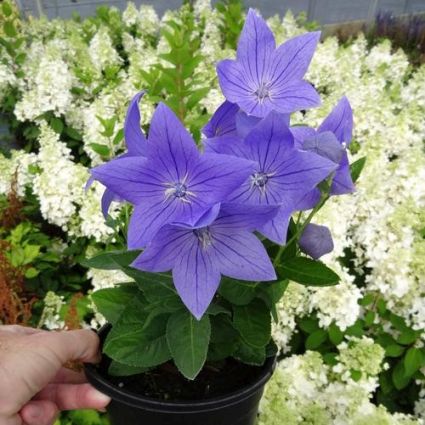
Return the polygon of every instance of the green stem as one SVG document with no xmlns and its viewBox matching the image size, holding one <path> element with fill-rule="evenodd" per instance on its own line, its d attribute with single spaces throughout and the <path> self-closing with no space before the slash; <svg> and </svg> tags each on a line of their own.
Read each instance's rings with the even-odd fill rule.
<svg viewBox="0 0 425 425">
<path fill-rule="evenodd" d="M 182 64 L 178 64 L 176 67 L 177 75 L 177 79 L 178 95 L 179 99 L 178 106 L 178 115 L 181 121 L 184 122 L 186 111 L 184 99 L 182 94 L 184 89 L 184 81 L 182 75 L 183 68 Z"/>
<path fill-rule="evenodd" d="M 302 225 L 298 228 L 296 232 L 289 240 L 286 244 L 281 246 L 273 262 L 273 266 L 277 266 L 283 254 L 287 248 L 289 246 L 296 240 L 298 239 L 303 232 L 306 227 L 311 221 L 314 216 L 322 207 L 329 198 L 329 194 L 325 193 L 327 194 L 323 194 L 320 200 L 310 213 L 307 218 Z M 298 218 L 297 223 L 298 225 L 299 220 Z"/>
</svg>

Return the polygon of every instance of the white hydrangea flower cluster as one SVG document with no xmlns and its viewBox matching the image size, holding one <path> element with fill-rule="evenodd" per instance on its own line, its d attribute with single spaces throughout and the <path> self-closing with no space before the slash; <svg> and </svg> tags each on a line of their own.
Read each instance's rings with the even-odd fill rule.
<svg viewBox="0 0 425 425">
<path fill-rule="evenodd" d="M 104 70 L 109 66 L 118 66 L 121 64 L 122 60 L 114 46 L 108 30 L 105 26 L 101 26 L 90 42 L 89 49 L 90 55 L 93 63 L 100 71 Z"/>
<path fill-rule="evenodd" d="M 261 410 L 258 425 L 281 425 L 283 420 L 286 425 L 299 425 L 303 424 L 320 425 L 364 425 L 368 424 L 415 425 L 422 423 L 418 420 L 402 414 L 392 415 L 383 407 L 378 407 L 370 401 L 377 384 L 377 374 L 381 371 L 384 354 L 384 350 L 368 338 L 354 339 L 348 343 L 343 343 L 339 346 L 338 365 L 331 367 L 324 363 L 320 353 L 308 351 L 303 355 L 294 355 L 284 359 L 279 363 L 274 375 L 268 385 L 261 403 Z M 357 381 L 353 380 L 350 375 L 351 370 L 361 371 L 361 378 Z"/>
<path fill-rule="evenodd" d="M 125 71 L 121 71 L 121 83 L 116 86 L 113 91 L 106 89 L 99 94 L 84 110 L 83 117 L 82 129 L 84 144 L 84 149 L 87 154 L 92 160 L 92 165 L 98 165 L 104 161 L 97 152 L 93 149 L 92 144 L 103 145 L 107 146 L 113 156 L 120 150 L 124 148 L 123 143 L 115 144 L 113 142 L 114 138 L 119 130 L 123 128 L 126 110 L 129 102 L 137 91 L 131 79 L 129 79 Z M 116 118 L 113 134 L 110 138 L 103 135 L 104 128 L 99 117 L 103 119 Z M 142 100 L 140 104 L 142 122 L 147 121 L 153 112 L 153 105 L 148 105 Z"/>
<path fill-rule="evenodd" d="M 34 43 L 30 48 L 24 67 L 25 77 L 19 80 L 19 85 L 23 94 L 21 100 L 15 105 L 15 114 L 19 121 L 34 120 L 43 113 L 50 111 L 59 116 L 66 113 L 72 102 L 72 94 L 70 90 L 73 86 L 75 79 L 70 70 L 68 65 L 57 52 L 52 43 L 44 48 L 40 43 Z M 61 47 L 66 49 L 66 45 Z"/>
<path fill-rule="evenodd" d="M 279 15 L 275 15 L 267 20 L 267 22 L 274 34 L 276 39 L 276 44 L 278 45 L 282 43 L 288 39 L 304 33 L 306 31 L 298 24 L 297 20 L 291 11 L 289 10 L 282 19 Z"/>
<path fill-rule="evenodd" d="M 138 31 L 142 37 L 150 36 L 154 36 L 158 32 L 159 28 L 159 18 L 154 8 L 150 5 L 146 5 L 142 4 L 138 10 L 136 6 L 133 2 L 129 2 L 122 16 L 124 24 L 128 27 L 135 26 Z"/>
<path fill-rule="evenodd" d="M 14 87 L 17 83 L 17 79 L 15 75 L 12 71 L 10 66 L 0 63 L 0 102 L 2 102 L 5 96 L 11 87 Z"/>
<path fill-rule="evenodd" d="M 60 312 L 65 303 L 63 297 L 58 295 L 52 291 L 48 291 L 43 301 L 44 303 L 44 308 L 40 320 L 39 327 L 43 327 L 50 330 L 54 330 L 63 329 L 65 324 L 63 320 L 61 320 L 60 316 Z"/>
<path fill-rule="evenodd" d="M 40 126 L 41 134 L 39 140 L 40 147 L 38 157 L 38 164 L 41 172 L 35 176 L 33 183 L 33 189 L 40 202 L 40 208 L 42 216 L 49 222 L 63 228 L 66 232 L 69 228 L 68 225 L 72 218 L 76 213 L 78 204 L 80 204 L 84 196 L 84 185 L 88 178 L 88 172 L 82 165 L 73 163 L 71 153 L 64 143 L 60 142 L 58 134 L 51 129 L 44 121 Z"/>
<path fill-rule="evenodd" d="M 110 288 L 120 283 L 130 282 L 128 281 L 132 280 L 124 273 L 119 270 L 108 270 L 94 269 L 90 269 L 87 273 L 87 278 L 91 279 L 93 290 L 94 291 L 101 289 Z"/>
<path fill-rule="evenodd" d="M 0 194 L 7 195 L 12 188 L 12 183 L 16 183 L 17 194 L 22 197 L 25 192 L 25 186 L 32 182 L 33 176 L 29 170 L 30 166 L 35 165 L 38 161 L 36 153 L 27 153 L 21 150 L 17 151 L 12 151 L 11 158 L 6 158 L 4 155 L 0 154 Z"/>
<path fill-rule="evenodd" d="M 289 344 L 296 327 L 296 318 L 302 318 L 310 312 L 309 304 L 310 302 L 310 293 L 307 287 L 300 285 L 296 283 L 290 282 L 279 305 L 278 312 L 279 322 L 273 325 L 273 337 L 280 350 L 284 353 L 288 352 L 291 349 Z"/>
<path fill-rule="evenodd" d="M 360 313 L 360 307 L 358 302 L 362 297 L 362 291 L 353 284 L 354 277 L 350 275 L 346 269 L 341 267 L 337 262 L 329 266 L 336 270 L 341 278 L 340 285 L 321 288 L 309 288 L 310 295 L 309 300 L 309 305 L 310 311 L 316 311 L 320 326 L 327 329 L 333 322 L 343 331 L 354 324 L 358 318 Z"/>
</svg>

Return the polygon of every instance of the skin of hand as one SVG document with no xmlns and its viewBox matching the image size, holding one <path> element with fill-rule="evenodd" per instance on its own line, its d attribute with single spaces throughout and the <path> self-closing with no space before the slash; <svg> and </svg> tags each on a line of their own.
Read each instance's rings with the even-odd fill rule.
<svg viewBox="0 0 425 425">
<path fill-rule="evenodd" d="M 62 366 L 69 361 L 80 361 L 94 364 L 100 360 L 98 337 L 93 331 L 85 330 L 51 332 L 11 325 L 2 325 L 0 329 L 0 425 L 50 425 L 54 423 L 59 411 L 89 408 L 102 410 L 109 404 L 110 398 L 96 390 L 87 383 L 84 374 L 72 371 Z"/>
</svg>

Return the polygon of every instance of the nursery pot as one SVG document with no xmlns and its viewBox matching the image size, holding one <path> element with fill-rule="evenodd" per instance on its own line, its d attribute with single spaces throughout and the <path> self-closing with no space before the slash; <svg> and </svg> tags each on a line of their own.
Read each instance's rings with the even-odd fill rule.
<svg viewBox="0 0 425 425">
<path fill-rule="evenodd" d="M 112 425 L 255 425 L 259 404 L 265 385 L 272 375 L 276 361 L 274 356 L 266 359 L 260 373 L 256 372 L 256 378 L 252 383 L 233 392 L 218 397 L 192 401 L 165 401 L 151 398 L 138 394 L 133 393 L 112 383 L 102 367 L 103 359 L 99 366 L 85 364 L 85 371 L 88 381 L 101 392 L 109 396 L 112 400 L 107 409 L 109 416 Z M 99 331 L 99 335 L 103 341 L 111 327 L 105 326 Z"/>
</svg>

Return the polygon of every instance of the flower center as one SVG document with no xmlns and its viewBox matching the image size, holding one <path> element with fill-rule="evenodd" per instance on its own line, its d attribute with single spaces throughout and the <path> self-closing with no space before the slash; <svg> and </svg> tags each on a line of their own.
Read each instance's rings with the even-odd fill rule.
<svg viewBox="0 0 425 425">
<path fill-rule="evenodd" d="M 174 188 L 172 188 L 173 192 L 172 195 L 178 198 L 181 198 L 185 196 L 187 192 L 187 187 L 182 183 L 179 182 L 175 184 Z"/>
<path fill-rule="evenodd" d="M 251 177 L 251 182 L 252 186 L 255 186 L 263 189 L 267 182 L 269 177 L 266 173 L 260 172 L 255 172 Z"/>
<path fill-rule="evenodd" d="M 206 227 L 193 230 L 193 232 L 198 239 L 203 249 L 205 249 L 210 246 L 212 245 L 212 238 L 211 233 L 208 226 Z"/>
<path fill-rule="evenodd" d="M 264 83 L 261 83 L 260 87 L 255 91 L 255 95 L 256 95 L 260 103 L 262 103 L 265 99 L 270 97 L 270 93 L 269 89 L 268 84 Z"/>
<path fill-rule="evenodd" d="M 178 200 L 182 202 L 191 203 L 190 197 L 194 197 L 196 195 L 190 191 L 186 183 L 187 179 L 187 176 L 185 176 L 182 181 L 175 182 L 169 183 L 165 183 L 166 190 L 165 191 L 165 200 L 168 200 L 170 198 Z"/>
</svg>

